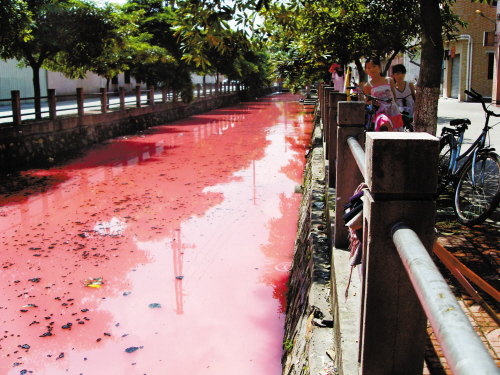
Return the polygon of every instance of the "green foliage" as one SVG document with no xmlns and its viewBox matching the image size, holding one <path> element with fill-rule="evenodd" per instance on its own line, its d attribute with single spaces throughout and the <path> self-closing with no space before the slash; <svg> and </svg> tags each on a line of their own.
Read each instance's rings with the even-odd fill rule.
<svg viewBox="0 0 500 375">
<path fill-rule="evenodd" d="M 405 52 L 413 53 L 420 43 L 420 13 L 419 2 L 407 0 L 389 0 L 385 1 L 371 0 L 328 0 L 302 1 L 290 0 L 286 3 L 280 2 L 272 3 L 267 11 L 261 13 L 265 16 L 264 29 L 269 38 L 276 68 L 277 78 L 285 79 L 288 85 L 293 88 L 304 86 L 307 82 L 329 77 L 328 69 L 332 63 L 347 64 L 354 61 L 361 67 L 360 59 L 369 56 L 376 56 L 380 58 L 387 58 L 390 62 L 398 53 Z M 450 35 L 457 31 L 456 25 L 463 25 L 449 7 L 455 0 L 442 0 L 441 5 L 441 12 L 443 20 L 443 34 Z"/>
</svg>

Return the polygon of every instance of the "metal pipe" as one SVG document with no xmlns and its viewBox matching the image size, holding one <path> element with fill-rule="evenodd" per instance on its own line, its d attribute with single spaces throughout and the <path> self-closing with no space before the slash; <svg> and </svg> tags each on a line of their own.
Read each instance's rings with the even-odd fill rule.
<svg viewBox="0 0 500 375">
<path fill-rule="evenodd" d="M 365 152 L 361 146 L 360 145 L 356 138 L 351 136 L 352 137 L 348 137 L 347 141 L 350 148 L 354 157 L 363 177 L 364 179 L 366 174 L 365 156 Z"/>
<path fill-rule="evenodd" d="M 493 374 L 500 374 L 500 371 L 485 346 L 480 339 L 447 284 L 415 232 L 405 223 L 397 223 L 392 230 L 393 240 L 407 272 L 440 345 L 446 359 L 454 375 Z"/>
</svg>

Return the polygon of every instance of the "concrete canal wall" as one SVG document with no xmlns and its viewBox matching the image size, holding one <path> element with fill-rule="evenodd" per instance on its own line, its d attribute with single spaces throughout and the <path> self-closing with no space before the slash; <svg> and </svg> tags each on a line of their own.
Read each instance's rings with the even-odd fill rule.
<svg viewBox="0 0 500 375">
<path fill-rule="evenodd" d="M 320 125 L 319 117 L 315 114 L 315 125 L 311 142 L 312 148 L 309 153 L 303 179 L 302 198 L 299 215 L 298 230 L 295 246 L 287 298 L 287 306 L 283 347 L 282 366 L 284 375 L 321 374 L 332 375 L 337 374 L 336 356 L 334 341 L 334 319 L 331 311 L 332 307 L 331 287 L 332 283 L 331 272 L 331 261 L 328 243 L 330 239 L 329 226 L 328 193 L 325 169 L 323 142 Z"/>
<path fill-rule="evenodd" d="M 169 102 L 105 113 L 87 114 L 81 117 L 75 116 L 60 117 L 54 120 L 42 120 L 26 122 L 19 126 L 8 126 L 0 127 L 0 172 L 46 164 L 62 155 L 70 154 L 94 144 L 119 136 L 129 134 L 155 126 L 164 124 L 216 109 L 236 104 L 242 100 L 246 100 L 244 91 L 239 93 L 198 99 L 189 105 L 179 102 Z M 274 88 L 267 88 L 261 91 L 262 96 L 271 93 Z"/>
</svg>

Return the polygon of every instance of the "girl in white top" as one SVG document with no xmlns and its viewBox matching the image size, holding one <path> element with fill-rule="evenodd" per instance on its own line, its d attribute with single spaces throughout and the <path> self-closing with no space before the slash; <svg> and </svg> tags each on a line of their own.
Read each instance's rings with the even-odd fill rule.
<svg viewBox="0 0 500 375">
<path fill-rule="evenodd" d="M 398 107 L 394 101 L 396 94 L 395 85 L 392 79 L 381 76 L 380 63 L 378 59 L 374 58 L 368 58 L 365 63 L 365 68 L 366 72 L 371 78 L 370 82 L 366 83 L 363 89 L 364 93 L 381 99 L 394 99 L 390 102 L 378 101 L 379 108 L 377 111 L 375 122 L 375 130 L 399 131 L 403 131 L 403 121 Z M 367 98 L 367 104 L 371 100 Z"/>
<path fill-rule="evenodd" d="M 415 95 L 415 88 L 413 84 L 405 81 L 406 69 L 403 64 L 398 64 L 393 66 L 392 71 L 395 82 L 396 92 L 397 105 L 403 112 L 407 112 L 409 117 L 413 117 L 414 113 Z"/>
</svg>

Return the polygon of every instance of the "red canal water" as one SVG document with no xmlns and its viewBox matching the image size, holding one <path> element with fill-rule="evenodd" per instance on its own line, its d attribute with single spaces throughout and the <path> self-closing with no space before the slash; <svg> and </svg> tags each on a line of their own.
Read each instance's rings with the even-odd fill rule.
<svg viewBox="0 0 500 375">
<path fill-rule="evenodd" d="M 286 286 L 296 231 L 300 195 L 294 193 L 294 185 L 300 184 L 305 161 L 304 155 L 312 132 L 312 109 L 300 105 L 296 96 L 284 94 L 207 113 L 130 136 L 121 137 L 97 146 L 79 158 L 48 170 L 32 170 L 8 177 L 0 187 L 0 374 L 83 374 L 88 375 L 157 374 L 280 375 Z"/>
</svg>

